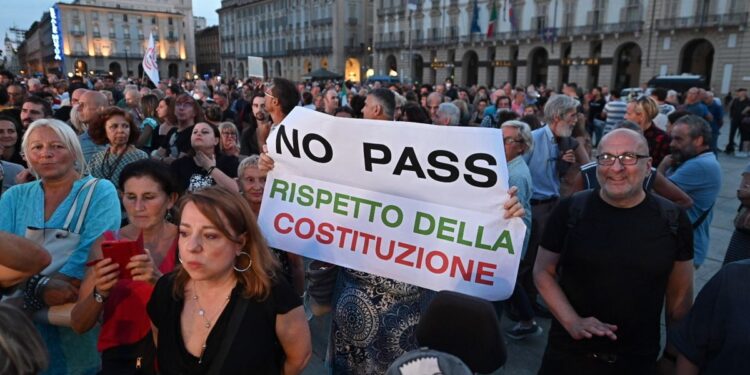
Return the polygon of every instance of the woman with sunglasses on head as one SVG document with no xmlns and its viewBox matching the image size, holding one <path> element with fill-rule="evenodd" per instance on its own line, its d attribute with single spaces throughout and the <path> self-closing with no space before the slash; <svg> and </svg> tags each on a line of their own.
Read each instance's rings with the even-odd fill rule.
<svg viewBox="0 0 750 375">
<path fill-rule="evenodd" d="M 180 203 L 178 252 L 180 264 L 173 273 L 164 276 L 157 283 L 148 305 L 156 345 L 159 370 L 161 374 L 300 374 L 311 357 L 310 333 L 300 299 L 280 274 L 278 263 L 267 247 L 248 204 L 238 193 L 219 187 L 212 187 L 184 196 Z"/>
<path fill-rule="evenodd" d="M 170 173 L 158 162 L 147 159 L 128 164 L 122 171 L 119 188 L 122 192 L 122 203 L 127 214 L 129 224 L 123 227 L 117 232 L 106 232 L 93 247 L 89 258 L 96 262 L 87 272 L 81 287 L 77 303 L 71 314 L 73 329 L 79 333 L 89 332 L 101 318 L 102 325 L 97 347 L 102 354 L 102 373 L 155 374 L 154 359 L 155 351 L 150 333 L 151 326 L 146 311 L 146 302 L 150 297 L 155 283 L 161 275 L 172 271 L 175 266 L 177 257 L 177 227 L 167 220 L 168 213 L 175 203 L 178 196 L 179 189 Z M 142 235 L 144 253 L 132 256 L 125 269 L 121 269 L 113 259 L 104 257 L 102 250 L 102 241 L 115 239 L 135 241 Z"/>
</svg>

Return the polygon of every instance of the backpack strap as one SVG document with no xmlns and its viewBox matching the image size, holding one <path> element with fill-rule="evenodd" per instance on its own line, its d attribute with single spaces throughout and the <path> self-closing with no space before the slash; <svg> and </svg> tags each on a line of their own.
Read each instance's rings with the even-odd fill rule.
<svg viewBox="0 0 750 375">
<path fill-rule="evenodd" d="M 711 211 L 714 205 L 712 204 L 711 206 L 700 215 L 694 223 L 692 223 L 692 228 L 695 229 L 699 227 L 707 218 L 708 215 Z"/>
<path fill-rule="evenodd" d="M 568 210 L 568 222 L 567 220 L 568 231 L 574 228 L 582 217 L 589 200 L 595 190 L 593 189 L 589 189 L 574 193 L 571 197 L 571 203 Z"/>
</svg>

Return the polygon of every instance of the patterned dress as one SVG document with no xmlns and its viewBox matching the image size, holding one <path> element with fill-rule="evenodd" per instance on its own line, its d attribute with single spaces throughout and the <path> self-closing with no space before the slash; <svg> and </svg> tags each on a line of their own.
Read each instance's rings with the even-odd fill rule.
<svg viewBox="0 0 750 375">
<path fill-rule="evenodd" d="M 119 189 L 119 177 L 124 167 L 130 163 L 140 160 L 149 158 L 147 153 L 130 145 L 123 155 L 115 155 L 111 153 L 108 146 L 106 150 L 95 153 L 89 163 L 89 169 L 92 176 L 98 178 L 103 178 L 111 181 L 115 187 Z"/>
<path fill-rule="evenodd" d="M 433 292 L 408 284 L 350 269 L 340 268 L 337 284 L 336 302 L 333 311 L 329 349 L 329 363 L 334 374 L 384 374 L 393 361 L 406 352 L 418 348 L 416 337 L 416 327 L 422 313 L 433 296 Z"/>
</svg>

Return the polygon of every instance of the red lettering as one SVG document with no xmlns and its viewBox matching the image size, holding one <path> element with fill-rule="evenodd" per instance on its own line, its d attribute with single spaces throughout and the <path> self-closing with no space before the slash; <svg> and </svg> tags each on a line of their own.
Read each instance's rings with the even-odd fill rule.
<svg viewBox="0 0 750 375">
<path fill-rule="evenodd" d="M 287 234 L 291 232 L 292 231 L 292 227 L 291 226 L 283 230 L 280 226 L 281 219 L 287 219 L 290 223 L 294 223 L 294 219 L 292 215 L 288 213 L 280 213 L 275 217 L 274 222 L 274 227 L 277 232 L 283 234 Z"/>
<path fill-rule="evenodd" d="M 448 260 L 445 254 L 439 251 L 433 251 L 429 252 L 426 258 L 426 265 L 428 269 L 432 272 L 436 274 L 440 274 L 445 272 L 448 267 Z M 440 257 L 442 262 L 441 266 L 436 268 L 432 260 L 436 257 Z"/>
<path fill-rule="evenodd" d="M 398 243 L 398 244 L 400 248 L 404 249 L 404 252 L 397 256 L 395 260 L 395 263 L 401 264 L 407 266 L 412 267 L 415 265 L 414 264 L 405 260 L 406 256 L 407 257 L 416 250 L 416 246 L 408 244 L 401 242 Z"/>
<path fill-rule="evenodd" d="M 360 232 L 360 237 L 364 238 L 363 249 L 362 253 L 366 255 L 368 253 L 369 249 L 370 241 L 375 239 L 375 236 L 365 232 Z"/>
<path fill-rule="evenodd" d="M 494 285 L 494 280 L 488 280 L 482 279 L 483 276 L 494 277 L 494 271 L 497 268 L 497 264 L 482 262 L 478 262 L 476 275 L 475 280 L 476 283 L 481 284 L 490 285 L 490 286 Z M 491 269 L 492 271 L 484 270 L 486 269 Z"/>
<path fill-rule="evenodd" d="M 350 250 L 353 252 L 356 250 L 356 246 L 358 238 L 360 232 L 359 232 L 355 230 L 353 234 L 353 238 L 351 242 Z"/>
<path fill-rule="evenodd" d="M 385 254 L 382 253 L 381 248 L 381 239 L 382 238 L 378 237 L 376 249 L 376 254 L 380 259 L 388 261 L 392 258 L 394 251 L 395 241 L 391 240 L 389 245 L 388 252 Z"/>
<path fill-rule="evenodd" d="M 318 232 L 319 232 L 316 236 L 317 241 L 322 244 L 328 245 L 332 243 L 334 239 L 332 231 L 336 228 L 330 223 L 324 222 L 318 226 Z"/>
<path fill-rule="evenodd" d="M 419 247 L 418 250 L 418 254 L 417 258 L 416 267 L 417 269 L 421 269 L 422 267 L 422 263 L 424 251 L 424 249 L 423 247 Z"/>
<path fill-rule="evenodd" d="M 314 234 L 315 230 L 315 223 L 309 218 L 303 218 L 298 220 L 294 227 L 295 233 L 299 238 L 303 239 L 307 239 L 311 238 Z M 309 228 L 307 233 L 302 232 L 301 228 L 303 224 L 307 224 Z"/>
<path fill-rule="evenodd" d="M 473 268 L 474 260 L 469 260 L 468 264 L 468 268 L 464 266 L 460 257 L 454 255 L 453 260 L 451 265 L 451 269 L 450 276 L 452 277 L 456 277 L 456 270 L 459 270 L 462 278 L 466 281 L 471 281 L 471 275 Z"/>
<path fill-rule="evenodd" d="M 339 244 L 338 243 L 339 248 L 344 248 L 346 240 L 346 235 L 352 233 L 353 230 L 345 227 L 338 226 L 336 229 L 337 229 L 337 231 L 341 233 Z"/>
</svg>

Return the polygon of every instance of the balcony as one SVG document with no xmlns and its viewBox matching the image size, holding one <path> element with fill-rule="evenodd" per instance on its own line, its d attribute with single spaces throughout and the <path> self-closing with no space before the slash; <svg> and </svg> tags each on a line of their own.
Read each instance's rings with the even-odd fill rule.
<svg viewBox="0 0 750 375">
<path fill-rule="evenodd" d="M 348 25 L 352 26 L 356 26 L 358 22 L 358 19 L 354 17 L 349 17 L 347 21 Z"/>
<path fill-rule="evenodd" d="M 312 20 L 311 23 L 313 27 L 317 26 L 321 26 L 325 25 L 332 24 L 332 17 L 324 17 L 326 18 L 321 18 L 316 20 Z"/>
<path fill-rule="evenodd" d="M 143 34 L 139 34 L 138 37 L 139 40 L 145 40 L 145 36 Z"/>
<path fill-rule="evenodd" d="M 116 34 L 113 32 L 112 32 L 108 34 L 109 38 L 112 39 L 116 39 Z"/>
<path fill-rule="evenodd" d="M 100 32 L 92 32 L 92 36 L 95 38 L 101 38 L 101 36 Z"/>
<path fill-rule="evenodd" d="M 405 5 L 400 5 L 396 6 L 380 8 L 377 11 L 377 15 L 381 17 L 384 16 L 389 16 L 401 14 L 405 14 L 406 9 Z"/>
<path fill-rule="evenodd" d="M 395 38 L 392 40 L 382 40 L 374 43 L 374 47 L 378 50 L 389 49 L 400 49 L 408 47 L 408 43 L 403 39 L 399 38 Z"/>
<path fill-rule="evenodd" d="M 167 41 L 174 42 L 179 40 L 179 37 L 175 35 L 169 34 L 166 38 Z"/>
<path fill-rule="evenodd" d="M 422 39 L 415 39 L 412 41 L 413 47 L 424 47 L 447 46 L 454 45 L 458 44 L 460 40 L 458 36 L 452 36 L 448 37 L 433 37 Z"/>
<path fill-rule="evenodd" d="M 705 15 L 699 15 L 688 17 L 674 18 L 658 19 L 655 23 L 657 30 L 668 30 L 692 28 L 707 28 L 716 27 L 739 26 L 746 25 L 748 22 L 748 13 L 725 13 L 727 14 Z"/>
<path fill-rule="evenodd" d="M 71 30 L 70 33 L 73 36 L 80 37 L 84 35 L 85 35 L 85 31 L 79 30 Z"/>
</svg>

